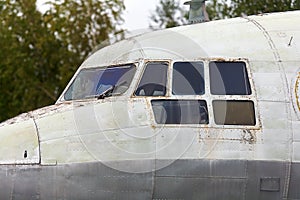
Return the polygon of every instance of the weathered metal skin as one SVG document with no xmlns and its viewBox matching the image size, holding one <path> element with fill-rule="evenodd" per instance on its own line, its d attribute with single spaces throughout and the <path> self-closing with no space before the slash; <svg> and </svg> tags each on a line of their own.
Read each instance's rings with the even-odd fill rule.
<svg viewBox="0 0 300 200">
<path fill-rule="evenodd" d="M 39 146 L 37 131 L 34 122 L 32 118 L 28 118 L 28 119 L 24 121 L 11 124 L 7 124 L 6 126 L 1 127 L 0 142 L 0 152 L 1 164 L 36 164 L 40 163 Z"/>
<path fill-rule="evenodd" d="M 285 162 L 268 161 L 222 160 L 190 160 L 180 159 L 167 167 L 156 172 L 140 173 L 127 173 L 112 169 L 99 162 L 52 166 L 1 166 L 0 170 L 1 184 L 0 191 L 2 199 L 13 199 L 17 200 L 30 199 L 125 199 L 131 200 L 138 199 L 207 199 L 245 199 L 249 200 L 254 199 L 283 199 L 283 192 L 285 187 L 287 166 Z M 298 176 L 293 176 L 290 181 L 290 189 L 288 193 L 288 199 L 297 199 L 299 195 L 297 179 L 299 180 L 299 170 L 300 164 L 292 164 L 292 172 Z M 120 165 L 134 164 L 142 167 L 147 165 L 147 162 L 139 161 L 123 161 Z M 159 160 L 155 162 L 170 162 L 166 160 Z"/>
<path fill-rule="evenodd" d="M 271 200 L 281 199 L 300 200 L 298 185 L 300 178 L 300 130 L 299 87 L 300 40 L 299 11 L 216 21 L 154 32 L 125 40 L 95 52 L 84 62 L 75 75 L 73 80 L 81 69 L 135 63 L 137 71 L 129 88 L 123 95 L 99 99 L 64 101 L 64 92 L 55 105 L 43 108 L 23 114 L 0 124 L 0 199 L 225 199 L 250 200 L 254 199 Z M 252 95 L 230 96 L 211 95 L 209 84 L 205 86 L 206 94 L 199 96 L 174 96 L 170 88 L 172 81 L 169 76 L 166 97 L 135 97 L 134 92 L 138 85 L 144 70 L 145 63 L 149 61 L 166 61 L 170 66 L 177 61 L 202 61 L 206 70 L 210 61 L 242 61 L 246 63 L 252 91 Z M 207 101 L 209 124 L 187 125 L 160 125 L 155 122 L 151 101 L 157 99 L 179 99 L 177 98 L 191 99 L 200 98 Z M 255 126 L 217 125 L 213 116 L 212 101 L 224 98 L 228 100 L 237 99 L 254 101 L 255 109 Z M 209 73 L 205 70 L 205 82 L 209 82 Z"/>
</svg>

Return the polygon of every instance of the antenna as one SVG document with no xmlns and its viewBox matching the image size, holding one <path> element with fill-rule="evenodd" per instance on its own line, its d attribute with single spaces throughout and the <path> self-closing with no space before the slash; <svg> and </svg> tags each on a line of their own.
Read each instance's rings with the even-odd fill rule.
<svg viewBox="0 0 300 200">
<path fill-rule="evenodd" d="M 205 1 L 207 0 L 190 0 L 192 1 L 185 2 L 184 5 L 190 5 L 189 18 L 189 22 L 190 24 L 201 23 L 209 21 L 209 18 L 207 13 L 206 10 Z"/>
</svg>

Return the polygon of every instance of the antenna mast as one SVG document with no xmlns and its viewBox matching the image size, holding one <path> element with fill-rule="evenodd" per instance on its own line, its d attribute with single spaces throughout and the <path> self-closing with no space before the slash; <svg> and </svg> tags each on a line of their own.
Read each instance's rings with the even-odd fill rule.
<svg viewBox="0 0 300 200">
<path fill-rule="evenodd" d="M 190 5 L 189 18 L 189 22 L 190 24 L 201 23 L 209 21 L 209 18 L 207 13 L 206 10 L 205 1 L 207 0 L 190 0 L 192 1 L 185 2 L 184 5 Z"/>
</svg>

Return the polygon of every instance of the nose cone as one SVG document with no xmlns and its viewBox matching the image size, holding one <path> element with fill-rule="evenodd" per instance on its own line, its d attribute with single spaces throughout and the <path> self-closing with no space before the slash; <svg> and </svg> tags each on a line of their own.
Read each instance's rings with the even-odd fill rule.
<svg viewBox="0 0 300 200">
<path fill-rule="evenodd" d="M 28 114 L 23 114 L 19 116 L 7 121 L 0 124 L 0 164 L 35 164 L 39 163 L 40 158 L 39 157 L 39 148 L 38 135 L 34 121 Z"/>
</svg>

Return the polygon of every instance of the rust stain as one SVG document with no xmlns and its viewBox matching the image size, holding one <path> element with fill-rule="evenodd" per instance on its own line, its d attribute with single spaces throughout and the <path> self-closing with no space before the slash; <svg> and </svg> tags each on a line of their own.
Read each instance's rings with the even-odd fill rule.
<svg viewBox="0 0 300 200">
<path fill-rule="evenodd" d="M 13 118 L 9 119 L 5 121 L 0 124 L 0 127 L 3 127 L 7 125 L 11 125 L 22 122 L 26 121 L 32 118 L 32 116 L 28 113 L 24 113 L 22 114 L 21 114 Z"/>
<path fill-rule="evenodd" d="M 298 72 L 298 77 L 296 82 L 295 89 L 296 100 L 299 111 L 300 111 L 300 95 L 299 97 L 300 91 L 300 72 Z"/>
<path fill-rule="evenodd" d="M 243 142 L 251 144 L 255 144 L 256 142 L 256 138 L 255 133 L 254 133 L 249 130 L 243 130 L 243 134 L 242 139 Z"/>
<path fill-rule="evenodd" d="M 151 128 L 154 130 L 156 130 L 157 127 L 153 124 L 151 124 Z"/>
<path fill-rule="evenodd" d="M 232 62 L 243 61 L 247 63 L 250 61 L 246 58 L 239 57 L 235 58 L 229 58 L 217 57 L 213 57 L 211 58 L 198 58 L 195 60 L 199 61 L 199 60 L 211 62 Z"/>
</svg>

